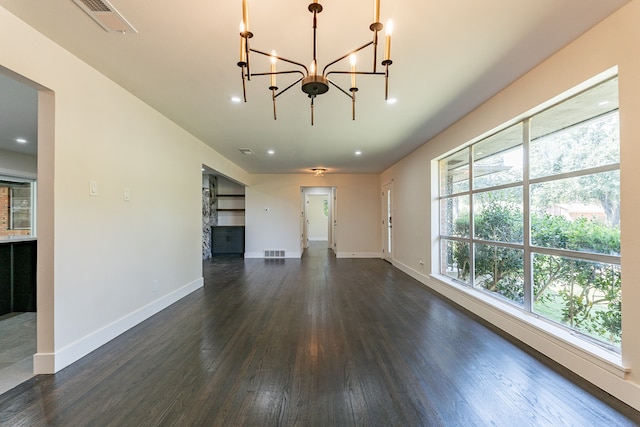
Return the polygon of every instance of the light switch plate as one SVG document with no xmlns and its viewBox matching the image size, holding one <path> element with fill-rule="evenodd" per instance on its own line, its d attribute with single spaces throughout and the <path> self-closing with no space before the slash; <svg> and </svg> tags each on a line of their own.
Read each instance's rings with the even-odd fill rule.
<svg viewBox="0 0 640 427">
<path fill-rule="evenodd" d="M 123 196 L 124 200 L 126 201 L 130 201 L 130 191 L 129 187 L 124 187 Z"/>
<path fill-rule="evenodd" d="M 89 195 L 94 197 L 98 195 L 98 186 L 96 181 L 92 179 L 91 179 L 89 183 Z"/>
</svg>

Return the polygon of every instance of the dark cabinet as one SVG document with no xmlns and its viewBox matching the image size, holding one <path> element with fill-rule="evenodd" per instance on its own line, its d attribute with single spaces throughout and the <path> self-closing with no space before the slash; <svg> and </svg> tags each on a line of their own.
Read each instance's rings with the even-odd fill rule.
<svg viewBox="0 0 640 427">
<path fill-rule="evenodd" d="M 25 242 L 9 242 L 0 244 L 0 316 L 12 312 L 32 312 L 36 311 L 36 257 L 37 245 L 36 241 L 27 241 Z"/>
<path fill-rule="evenodd" d="M 11 244 L 0 244 L 0 316 L 12 312 L 12 283 L 11 278 L 12 274 L 11 251 Z"/>
<path fill-rule="evenodd" d="M 227 254 L 237 254 L 244 255 L 244 236 L 245 226 L 216 226 L 212 228 L 212 255 Z"/>
</svg>

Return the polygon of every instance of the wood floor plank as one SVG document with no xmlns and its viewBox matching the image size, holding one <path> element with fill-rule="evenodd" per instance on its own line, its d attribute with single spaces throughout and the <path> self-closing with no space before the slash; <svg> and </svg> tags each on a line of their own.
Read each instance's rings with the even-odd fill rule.
<svg viewBox="0 0 640 427">
<path fill-rule="evenodd" d="M 38 376 L 0 396 L 0 425 L 51 426 L 505 426 L 611 426 L 640 425 L 640 414 L 527 348 L 502 337 L 484 323 L 446 301 L 384 261 L 375 259 L 335 259 L 320 245 L 301 260 L 244 260 L 240 258 L 219 258 L 203 263 L 205 286 L 57 374 Z"/>
</svg>

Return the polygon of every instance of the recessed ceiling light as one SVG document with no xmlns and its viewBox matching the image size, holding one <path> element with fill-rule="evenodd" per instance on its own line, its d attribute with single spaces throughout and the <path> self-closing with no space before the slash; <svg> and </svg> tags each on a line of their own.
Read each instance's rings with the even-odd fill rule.
<svg viewBox="0 0 640 427">
<path fill-rule="evenodd" d="M 355 155 L 358 156 L 362 155 L 362 151 L 358 150 L 359 151 L 355 151 Z"/>
<path fill-rule="evenodd" d="M 270 155 L 276 154 L 275 153 L 275 151 L 273 150 L 268 150 L 267 154 L 268 153 Z"/>
<path fill-rule="evenodd" d="M 234 96 L 230 97 L 231 102 L 235 103 L 239 103 L 241 102 L 241 98 L 237 96 Z"/>
<path fill-rule="evenodd" d="M 599 106 L 603 106 L 609 103 L 609 101 L 603 101 L 599 103 Z"/>
<path fill-rule="evenodd" d="M 397 101 L 397 99 L 395 98 L 390 98 L 385 101 L 389 104 L 395 104 Z"/>
<path fill-rule="evenodd" d="M 23 143 L 21 144 L 27 143 L 27 140 L 24 138 L 16 138 L 15 141 L 19 143 Z"/>
</svg>

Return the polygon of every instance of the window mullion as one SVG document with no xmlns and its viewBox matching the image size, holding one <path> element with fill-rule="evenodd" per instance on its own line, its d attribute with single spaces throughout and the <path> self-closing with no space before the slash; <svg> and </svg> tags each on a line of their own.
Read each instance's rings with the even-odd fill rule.
<svg viewBox="0 0 640 427">
<path fill-rule="evenodd" d="M 523 236 L 524 252 L 523 257 L 524 289 L 524 309 L 529 312 L 533 311 L 534 288 L 533 283 L 533 263 L 530 245 L 531 241 L 530 237 L 531 233 L 530 218 L 530 183 L 529 179 L 530 171 L 530 157 L 529 153 L 530 139 L 530 119 L 526 118 L 523 122 L 523 182 Z"/>
<path fill-rule="evenodd" d="M 474 237 L 475 233 L 474 218 L 473 193 L 474 192 L 473 183 L 474 166 L 473 163 L 474 158 L 473 155 L 473 146 L 468 147 L 469 165 L 469 201 L 468 199 L 469 207 L 469 285 L 474 288 L 475 280 L 475 267 L 474 244 Z"/>
</svg>

